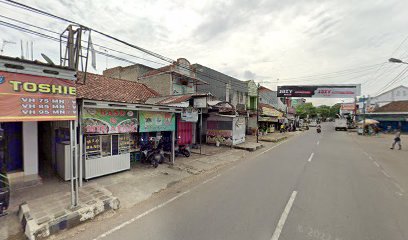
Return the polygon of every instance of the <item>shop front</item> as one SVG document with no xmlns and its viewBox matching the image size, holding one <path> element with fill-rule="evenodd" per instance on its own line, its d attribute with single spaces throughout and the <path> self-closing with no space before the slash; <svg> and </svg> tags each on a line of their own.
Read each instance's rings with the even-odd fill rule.
<svg viewBox="0 0 408 240">
<path fill-rule="evenodd" d="M 55 152 L 53 145 L 57 140 L 57 131 L 62 128 L 66 129 L 68 145 L 71 146 L 70 139 L 76 139 L 74 128 L 77 118 L 75 71 L 67 68 L 53 66 L 36 62 L 0 56 L 0 181 L 2 182 L 0 195 L 4 196 L 4 189 L 14 190 L 35 185 L 45 177 L 54 176 L 56 171 Z M 75 155 L 69 153 L 69 163 L 74 163 Z M 4 202 L 0 198 L 0 213 L 4 208 Z"/>
<path fill-rule="evenodd" d="M 283 113 L 277 110 L 272 106 L 267 104 L 260 104 L 260 115 L 259 119 L 260 133 L 263 134 L 271 133 L 278 129 L 278 128 L 283 117 Z"/>
<path fill-rule="evenodd" d="M 91 108 L 84 107 L 82 114 L 82 130 L 84 137 L 84 178 L 87 179 L 130 169 L 130 163 L 131 155 L 139 151 L 138 118 L 138 111 L 123 109 Z"/>
<path fill-rule="evenodd" d="M 57 167 L 54 156 L 55 156 L 53 145 L 57 140 L 56 131 L 61 128 L 66 129 L 68 136 L 66 140 L 69 142 L 71 133 L 70 128 L 77 119 L 75 76 L 75 71 L 69 69 L 52 66 L 35 62 L 5 57 L 0 57 L 0 130 L 3 134 L 0 149 L 4 168 L 12 179 L 20 179 L 24 181 L 28 179 L 35 180 L 41 175 L 46 176 L 52 175 Z"/>
<path fill-rule="evenodd" d="M 245 123 L 245 116 L 228 115 L 212 114 L 207 118 L 207 143 L 219 145 L 233 146 L 241 143 L 245 142 L 245 132 L 246 128 Z"/>
<path fill-rule="evenodd" d="M 158 144 L 161 142 L 163 145 L 163 149 L 166 154 L 170 155 L 170 157 L 174 162 L 174 157 L 172 153 L 172 149 L 174 149 L 174 144 L 176 123 L 175 117 L 175 113 L 171 112 L 142 111 L 141 111 L 139 115 L 140 125 L 140 132 L 141 136 L 140 140 L 140 144 L 142 148 L 150 148 L 155 146 L 149 146 L 152 144 Z"/>
</svg>

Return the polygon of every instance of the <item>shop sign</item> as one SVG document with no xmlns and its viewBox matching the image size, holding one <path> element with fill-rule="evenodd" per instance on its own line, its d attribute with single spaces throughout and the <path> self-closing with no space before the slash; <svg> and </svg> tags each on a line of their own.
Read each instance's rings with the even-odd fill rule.
<svg viewBox="0 0 408 240">
<path fill-rule="evenodd" d="M 120 133 L 137 132 L 138 121 L 137 118 L 137 111 L 127 110 L 109 109 L 89 108 L 85 108 L 82 117 L 82 121 L 83 129 L 84 133 L 106 134 L 109 133 Z"/>
<path fill-rule="evenodd" d="M 194 108 L 206 108 L 207 106 L 207 98 L 205 97 L 200 97 L 198 98 L 194 98 Z"/>
<path fill-rule="evenodd" d="M 189 122 L 197 122 L 198 120 L 198 111 L 196 109 L 192 108 L 185 108 L 181 114 L 181 117 L 182 121 Z"/>
<path fill-rule="evenodd" d="M 354 111 L 355 109 L 355 104 L 353 103 L 342 103 L 341 106 L 341 110 L 350 111 Z"/>
<path fill-rule="evenodd" d="M 233 137 L 233 131 L 231 130 L 220 130 L 210 129 L 212 130 L 207 130 L 207 143 L 216 143 L 217 141 L 221 143 L 219 144 L 231 146 L 233 142 L 232 135 Z"/>
<path fill-rule="evenodd" d="M 175 131 L 175 114 L 173 113 L 161 112 L 140 112 L 139 118 L 140 120 L 140 132 L 149 132 L 170 131 Z"/>
<path fill-rule="evenodd" d="M 70 120 L 77 120 L 76 89 L 74 81 L 48 77 L 25 74 L 0 71 L 0 122 L 35 121 L 47 121 Z"/>
</svg>

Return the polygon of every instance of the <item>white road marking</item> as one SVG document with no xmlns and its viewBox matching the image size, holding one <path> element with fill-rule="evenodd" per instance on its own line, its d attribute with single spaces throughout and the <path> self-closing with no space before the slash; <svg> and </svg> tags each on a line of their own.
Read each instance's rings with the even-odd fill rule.
<svg viewBox="0 0 408 240">
<path fill-rule="evenodd" d="M 320 141 L 317 141 L 317 145 L 321 144 L 320 143 Z"/>
<path fill-rule="evenodd" d="M 374 160 L 373 159 L 370 155 L 369 158 L 370 160 Z"/>
<path fill-rule="evenodd" d="M 308 162 L 312 162 L 311 161 L 314 155 L 314 153 L 312 153 L 309 158 L 308 161 Z"/>
<path fill-rule="evenodd" d="M 268 149 L 263 151 L 253 157 L 257 157 L 275 148 L 284 143 L 288 141 L 289 140 L 285 140 L 272 147 Z"/>
<path fill-rule="evenodd" d="M 297 191 L 293 191 L 289 200 L 281 216 L 274 232 L 272 236 L 271 240 L 278 240 L 282 231 L 287 218 L 292 207 L 292 206 L 297 194 Z"/>
<path fill-rule="evenodd" d="M 375 167 L 380 167 L 380 165 L 375 161 L 372 162 L 377 166 Z"/>
<path fill-rule="evenodd" d="M 404 189 L 397 183 L 395 182 L 393 182 L 395 186 L 400 190 L 398 191 L 402 194 L 405 193 Z"/>
<path fill-rule="evenodd" d="M 381 170 L 381 171 L 386 177 L 391 178 L 391 176 L 383 170 Z"/>
<path fill-rule="evenodd" d="M 165 206 L 184 195 L 189 193 L 194 190 L 200 186 L 209 182 L 222 175 L 220 174 L 216 175 L 211 178 L 206 180 L 192 188 L 183 192 L 156 206 L 131 219 L 127 221 L 126 221 L 119 225 L 104 233 L 93 239 L 94 240 L 98 240 L 104 238 L 112 233 L 117 231 L 143 217 Z"/>
<path fill-rule="evenodd" d="M 216 178 L 220 176 L 222 174 L 218 174 L 218 175 L 212 177 L 202 182 L 202 184 L 205 184 L 209 182 L 214 180 Z"/>
<path fill-rule="evenodd" d="M 364 151 L 363 151 L 364 154 L 368 156 L 370 155 L 366 152 Z"/>
</svg>

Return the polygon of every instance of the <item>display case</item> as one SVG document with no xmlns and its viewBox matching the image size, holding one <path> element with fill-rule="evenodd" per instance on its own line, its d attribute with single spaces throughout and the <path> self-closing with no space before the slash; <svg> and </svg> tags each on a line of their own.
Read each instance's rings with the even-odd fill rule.
<svg viewBox="0 0 408 240">
<path fill-rule="evenodd" d="M 85 135 L 85 149 L 84 174 L 84 178 L 87 179 L 125 170 L 130 169 L 130 148 L 131 144 L 130 139 L 130 134 L 126 133 L 127 134 L 105 134 Z"/>
<path fill-rule="evenodd" d="M 120 134 L 118 137 L 119 153 L 121 154 L 128 153 L 130 149 L 130 134 Z"/>
</svg>

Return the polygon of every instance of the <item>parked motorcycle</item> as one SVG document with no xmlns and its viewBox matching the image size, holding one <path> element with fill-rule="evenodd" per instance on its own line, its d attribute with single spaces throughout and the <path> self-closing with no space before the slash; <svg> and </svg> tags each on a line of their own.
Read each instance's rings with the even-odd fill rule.
<svg viewBox="0 0 408 240">
<path fill-rule="evenodd" d="M 190 157 L 191 153 L 190 146 L 188 145 L 183 145 L 179 146 L 178 143 L 175 147 L 175 154 L 176 156 L 180 154 L 184 155 L 186 157 Z"/>
<path fill-rule="evenodd" d="M 318 125 L 316 129 L 317 133 L 321 133 L 321 129 L 320 125 L 319 126 Z"/>
<path fill-rule="evenodd" d="M 178 144 L 178 140 L 176 140 L 175 145 L 175 155 L 176 157 L 180 155 L 184 155 L 186 157 L 190 157 L 191 153 L 191 150 L 189 145 L 180 145 Z M 163 143 L 163 147 L 164 151 L 171 152 L 171 145 L 172 145 L 171 141 L 168 141 Z"/>
<path fill-rule="evenodd" d="M 161 138 L 159 139 L 156 137 L 150 137 L 148 143 L 141 145 L 141 154 L 142 152 L 141 161 L 142 163 L 146 163 L 146 162 L 150 163 L 153 167 L 157 168 L 159 164 L 163 163 L 164 161 L 164 154 L 163 145 L 159 143 L 161 142 Z"/>
<path fill-rule="evenodd" d="M 6 211 L 9 205 L 10 194 L 10 190 L 7 176 L 5 175 L 7 174 L 1 174 L 1 171 L 0 173 L 0 217 L 6 215 Z"/>
</svg>

